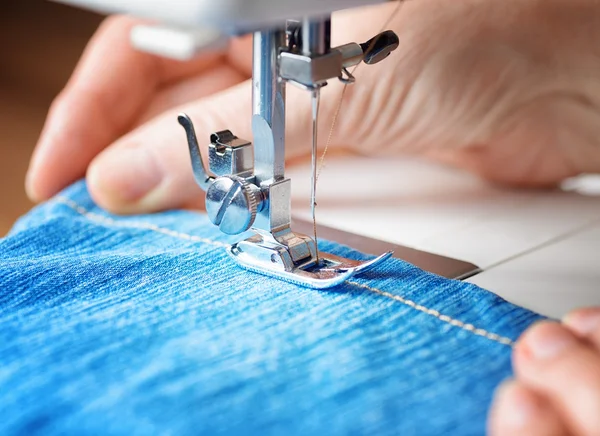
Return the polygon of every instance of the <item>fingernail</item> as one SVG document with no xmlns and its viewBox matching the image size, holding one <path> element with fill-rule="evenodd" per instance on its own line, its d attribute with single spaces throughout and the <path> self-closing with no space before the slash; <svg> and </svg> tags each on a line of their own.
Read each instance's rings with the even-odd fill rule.
<svg viewBox="0 0 600 436">
<path fill-rule="evenodd" d="M 600 327 L 600 309 L 596 308 L 590 308 L 588 309 L 583 309 L 572 312 L 565 317 L 563 321 L 565 325 L 566 325 L 578 334 L 585 336 L 599 329 Z"/>
<path fill-rule="evenodd" d="M 31 165 L 26 174 L 25 179 L 25 190 L 28 197 L 31 201 L 35 202 L 39 202 L 39 196 L 35 188 L 34 172 Z"/>
<path fill-rule="evenodd" d="M 530 329 L 525 335 L 523 342 L 534 358 L 541 360 L 553 359 L 577 343 L 576 338 L 566 329 L 560 324 L 552 322 L 542 322 Z"/>
<path fill-rule="evenodd" d="M 498 389 L 496 393 L 495 410 L 496 417 L 502 427 L 517 430 L 529 427 L 529 423 L 540 413 L 540 407 L 537 398 L 526 388 L 515 381 L 511 380 L 503 383 Z"/>
<path fill-rule="evenodd" d="M 36 187 L 37 177 L 39 177 L 40 161 L 43 160 L 43 155 L 47 150 L 46 142 L 48 126 L 46 125 L 40 136 L 33 153 L 31 156 L 25 179 L 25 190 L 28 197 L 34 202 L 38 202 L 44 199 Z"/>
<path fill-rule="evenodd" d="M 99 191 L 107 203 L 129 203 L 138 201 L 147 195 L 157 187 L 163 179 L 163 171 L 145 147 L 131 148 L 120 148 L 104 151 L 91 166 L 87 176 L 89 185 L 93 185 L 95 190 Z"/>
</svg>

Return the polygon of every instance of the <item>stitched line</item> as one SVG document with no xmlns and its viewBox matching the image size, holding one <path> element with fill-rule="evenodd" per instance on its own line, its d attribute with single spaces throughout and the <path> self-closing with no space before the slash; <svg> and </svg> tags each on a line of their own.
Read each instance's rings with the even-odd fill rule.
<svg viewBox="0 0 600 436">
<path fill-rule="evenodd" d="M 437 311 L 418 304 L 413 301 L 391 293 L 356 282 L 351 281 L 347 281 L 348 284 L 358 287 L 399 302 L 414 309 L 434 317 L 444 322 L 472 333 L 476 335 L 481 336 L 504 345 L 513 346 L 514 342 L 512 339 L 490 332 L 484 329 L 478 328 L 471 324 L 465 323 L 459 320 L 452 318 Z"/>
<path fill-rule="evenodd" d="M 81 215 L 90 220 L 104 225 L 116 227 L 148 230 L 187 241 L 200 242 L 219 247 L 229 247 L 229 245 L 224 243 L 208 239 L 175 231 L 144 222 L 123 222 L 91 212 L 74 201 L 65 197 L 59 196 L 52 201 L 66 205 Z M 430 309 L 415 302 L 402 297 L 367 285 L 352 281 L 347 281 L 346 283 L 366 290 L 401 303 L 423 313 L 427 314 L 436 318 L 443 322 L 462 329 L 471 333 L 488 339 L 503 345 L 514 346 L 515 342 L 511 339 L 474 326 L 443 314 L 436 310 Z"/>
<path fill-rule="evenodd" d="M 91 212 L 82 206 L 70 199 L 58 196 L 54 200 L 55 202 L 63 204 L 69 207 L 81 215 L 92 221 L 105 225 L 115 227 L 149 230 L 169 236 L 188 241 L 205 243 L 214 246 L 226 248 L 230 245 L 205 238 L 187 234 L 160 227 L 146 222 L 128 222 L 118 221 L 114 219 Z"/>
</svg>

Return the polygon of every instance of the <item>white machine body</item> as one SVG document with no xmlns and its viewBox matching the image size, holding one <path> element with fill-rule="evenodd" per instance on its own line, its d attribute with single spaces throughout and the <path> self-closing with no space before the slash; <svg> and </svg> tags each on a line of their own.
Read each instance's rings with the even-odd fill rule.
<svg viewBox="0 0 600 436">
<path fill-rule="evenodd" d="M 71 4 L 106 13 L 123 13 L 155 20 L 171 25 L 193 28 L 212 28 L 231 35 L 242 34 L 269 27 L 284 26 L 287 19 L 324 16 L 338 10 L 385 2 L 386 0 L 230 0 L 118 0 L 56 0 L 62 3 Z"/>
</svg>

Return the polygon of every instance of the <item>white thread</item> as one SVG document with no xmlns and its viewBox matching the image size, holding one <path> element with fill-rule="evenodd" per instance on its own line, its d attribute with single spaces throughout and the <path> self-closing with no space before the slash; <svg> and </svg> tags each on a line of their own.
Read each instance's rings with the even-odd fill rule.
<svg viewBox="0 0 600 436">
<path fill-rule="evenodd" d="M 476 328 L 474 325 L 465 323 L 461 321 L 442 314 L 435 310 L 429 309 L 412 301 L 396 295 L 357 282 L 347 281 L 348 284 L 364 289 L 368 290 L 379 295 L 392 299 L 424 313 L 432 316 L 444 322 L 472 333 L 478 336 L 481 336 L 504 345 L 510 346 L 514 346 L 514 341 L 510 338 L 499 335 L 480 328 Z"/>
<path fill-rule="evenodd" d="M 53 201 L 66 205 L 81 215 L 92 221 L 113 227 L 132 228 L 152 231 L 180 239 L 196 242 L 200 242 L 219 247 L 230 247 L 227 244 L 200 237 L 179 232 L 157 226 L 152 224 L 141 222 L 121 222 L 105 216 L 91 212 L 71 199 L 60 196 L 54 198 Z M 372 292 L 399 302 L 416 310 L 432 316 L 446 323 L 477 335 L 507 346 L 513 346 L 515 343 L 512 339 L 496 334 L 442 314 L 438 310 L 431 309 L 397 295 L 363 284 L 352 281 L 347 281 L 346 283 Z"/>
<path fill-rule="evenodd" d="M 209 239 L 183 233 L 160 227 L 149 223 L 130 221 L 132 222 L 119 221 L 87 210 L 86 208 L 67 198 L 59 196 L 60 197 L 55 197 L 54 201 L 64 204 L 88 219 L 108 226 L 130 228 L 149 230 L 169 236 L 189 241 L 205 243 L 211 245 L 225 248 L 230 245 L 216 241 L 214 241 Z"/>
<path fill-rule="evenodd" d="M 325 163 L 325 160 L 329 147 L 331 143 L 337 122 L 348 86 L 348 81 L 343 86 L 342 92 L 338 101 L 338 104 L 332 120 L 327 141 L 319 161 L 318 170 L 315 179 L 315 184 L 319 178 Z M 401 0 L 392 13 L 386 20 L 380 30 L 379 34 L 386 30 L 386 29 L 396 16 L 401 10 L 406 0 Z M 374 39 L 365 52 L 366 53 L 371 51 L 378 39 Z M 354 67 L 350 73 L 350 76 L 353 76 L 360 66 L 361 62 Z"/>
</svg>

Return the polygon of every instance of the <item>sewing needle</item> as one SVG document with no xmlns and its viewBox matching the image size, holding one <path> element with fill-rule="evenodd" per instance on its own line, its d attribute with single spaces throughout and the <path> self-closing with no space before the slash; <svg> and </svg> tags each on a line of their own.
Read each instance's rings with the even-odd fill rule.
<svg viewBox="0 0 600 436">
<path fill-rule="evenodd" d="M 317 263 L 319 263 L 319 255 L 317 234 L 316 215 L 316 195 L 317 173 L 317 165 L 318 125 L 317 127 L 320 99 L 320 88 L 315 88 L 312 92 L 312 121 L 313 125 L 312 127 L 313 131 L 312 140 L 312 157 L 311 196 L 311 210 L 313 225 L 313 229 L 316 251 L 316 255 Z"/>
</svg>

